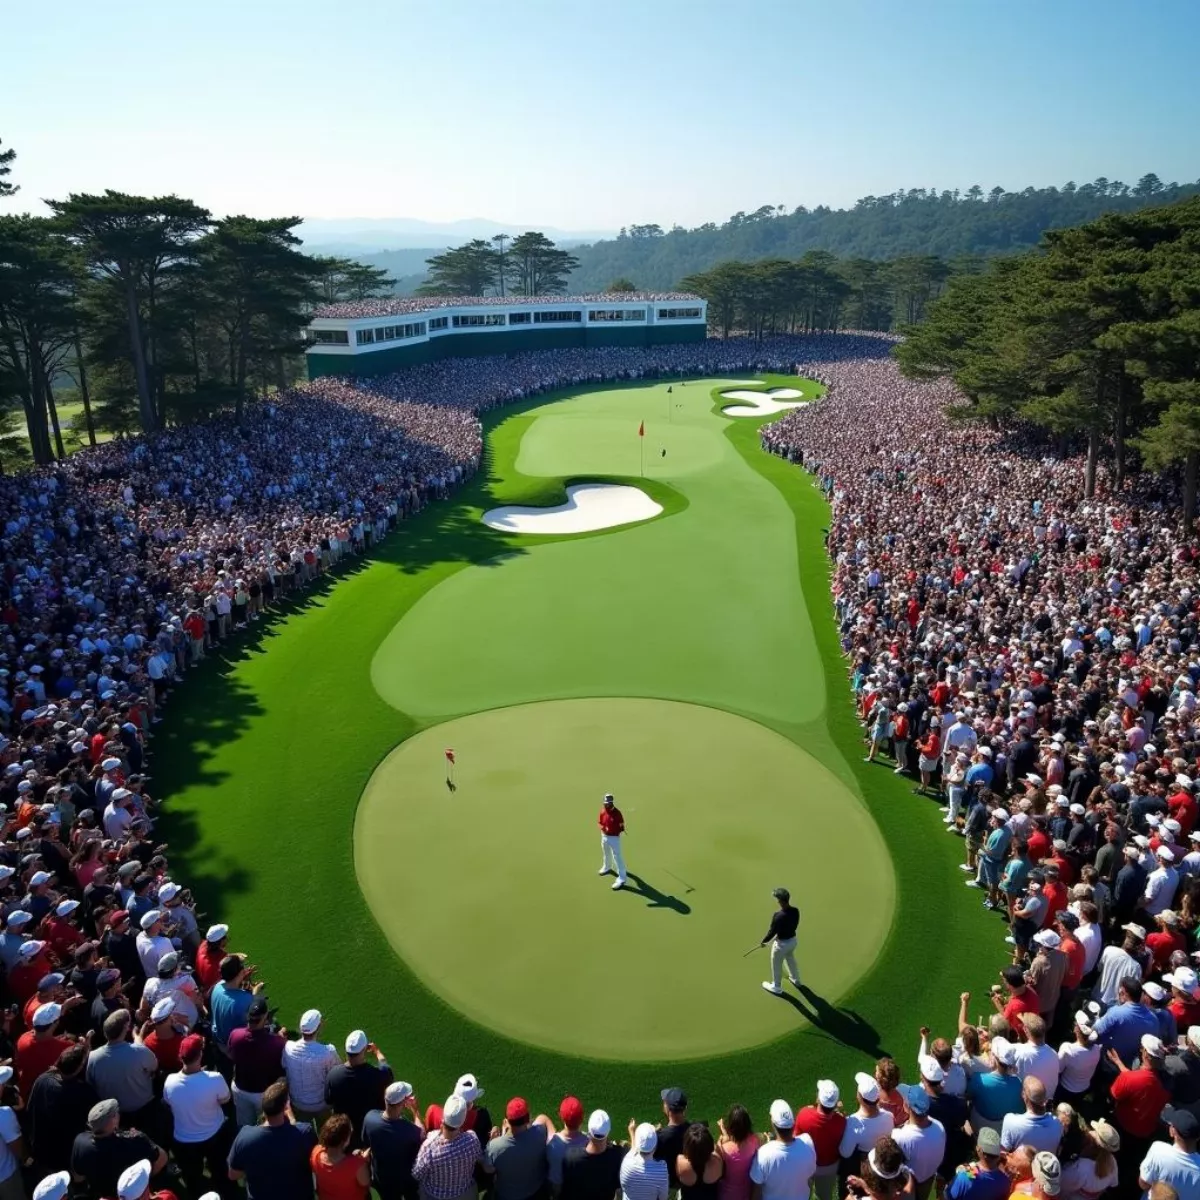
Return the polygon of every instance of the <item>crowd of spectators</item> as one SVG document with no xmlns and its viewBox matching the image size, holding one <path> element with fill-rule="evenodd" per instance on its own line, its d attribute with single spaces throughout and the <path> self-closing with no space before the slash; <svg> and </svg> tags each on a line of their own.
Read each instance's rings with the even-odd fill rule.
<svg viewBox="0 0 1200 1200">
<path fill-rule="evenodd" d="M 1091 1199 L 1118 1185 L 1162 1199 L 1200 1197 L 1200 991 L 1193 948 L 1200 911 L 1196 738 L 1197 543 L 1178 534 L 1176 498 L 1167 481 L 1142 475 L 1085 499 L 1082 464 L 1024 433 L 982 431 L 945 420 L 950 388 L 903 381 L 879 336 L 826 336 L 659 347 L 584 349 L 440 362 L 375 381 L 322 380 L 250 410 L 241 428 L 217 421 L 86 451 L 55 467 L 0 480 L 5 571 L 0 582 L 0 959 L 8 1003 L 0 1047 L 0 1200 L 141 1197 L 167 1189 L 269 1200 L 361 1200 L 370 1185 L 385 1200 L 456 1200 L 488 1186 L 497 1199 L 664 1200 L 677 1188 L 686 1200 L 791 1200 L 838 1195 L 986 1200 L 1010 1194 Z M 995 912 L 998 981 L 979 1023 L 964 993 L 957 1029 L 924 1032 L 912 1060 L 867 1062 L 852 1081 L 815 1080 L 756 1115 L 735 1104 L 715 1126 L 689 1119 L 685 1093 L 664 1089 L 661 1120 L 622 1127 L 568 1096 L 552 1120 L 514 1096 L 493 1117 L 476 1076 L 463 1075 L 444 1101 L 424 1108 L 363 1030 L 328 1045 L 317 1008 L 281 1033 L 245 952 L 254 931 L 202 926 L 153 831 L 157 802 L 148 773 L 159 712 L 199 658 L 476 471 L 483 451 L 479 413 L 562 386 L 594 381 L 793 370 L 826 383 L 826 398 L 764 429 L 765 446 L 811 469 L 831 499 L 835 607 L 870 758 L 912 778 L 914 791 L 944 800 L 945 832 L 962 836 L 965 893 Z"/>
</svg>

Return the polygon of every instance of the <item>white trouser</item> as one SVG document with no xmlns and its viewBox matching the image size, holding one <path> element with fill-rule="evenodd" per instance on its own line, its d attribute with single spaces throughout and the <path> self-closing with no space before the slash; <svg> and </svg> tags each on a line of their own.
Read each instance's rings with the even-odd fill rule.
<svg viewBox="0 0 1200 1200">
<path fill-rule="evenodd" d="M 239 1128 L 245 1126 L 252 1126 L 257 1124 L 262 1114 L 262 1093 L 251 1093 L 242 1090 L 234 1083 L 231 1090 L 235 1109 L 236 1124 Z"/>
<path fill-rule="evenodd" d="M 786 940 L 774 939 L 771 944 L 771 966 L 773 983 L 776 988 L 782 988 L 782 966 L 786 964 L 790 981 L 794 983 L 799 983 L 799 974 L 795 956 L 797 941 L 796 936 Z"/>
<path fill-rule="evenodd" d="M 618 881 L 624 882 L 626 878 L 626 869 L 620 845 L 620 835 L 608 835 L 602 833 L 601 838 L 603 859 L 601 864 L 605 870 L 614 871 Z"/>
</svg>

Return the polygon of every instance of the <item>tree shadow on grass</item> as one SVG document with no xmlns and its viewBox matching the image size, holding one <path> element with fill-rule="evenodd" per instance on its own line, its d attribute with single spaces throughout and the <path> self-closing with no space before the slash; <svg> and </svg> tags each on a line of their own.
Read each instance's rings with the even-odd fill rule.
<svg viewBox="0 0 1200 1200">
<path fill-rule="evenodd" d="M 673 895 L 663 893 L 636 873 L 628 872 L 627 881 L 622 891 L 630 894 L 644 897 L 647 901 L 646 907 L 666 910 L 687 916 L 692 910 L 690 905 Z"/>
<path fill-rule="evenodd" d="M 789 1004 L 808 1021 L 814 1031 L 830 1040 L 875 1058 L 884 1057 L 889 1052 L 881 1045 L 878 1030 L 853 1009 L 835 1007 L 806 985 L 800 984 L 798 996 L 786 990 L 780 998 Z"/>
</svg>

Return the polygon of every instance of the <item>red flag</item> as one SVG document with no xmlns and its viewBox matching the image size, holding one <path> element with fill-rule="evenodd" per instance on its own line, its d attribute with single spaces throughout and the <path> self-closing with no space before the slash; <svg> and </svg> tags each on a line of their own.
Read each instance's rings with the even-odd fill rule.
<svg viewBox="0 0 1200 1200">
<path fill-rule="evenodd" d="M 444 752 L 447 760 L 450 764 L 455 764 L 455 754 L 453 749 L 447 748 Z"/>
<path fill-rule="evenodd" d="M 639 424 L 638 437 L 644 437 L 644 420 Z"/>
</svg>

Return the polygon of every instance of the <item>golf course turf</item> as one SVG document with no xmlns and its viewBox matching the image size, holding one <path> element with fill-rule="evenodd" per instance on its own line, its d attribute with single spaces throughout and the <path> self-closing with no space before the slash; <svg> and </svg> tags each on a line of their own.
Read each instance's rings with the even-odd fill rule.
<svg viewBox="0 0 1200 1200">
<path fill-rule="evenodd" d="M 761 1113 L 777 1094 L 799 1103 L 818 1074 L 842 1080 L 888 1050 L 910 1078 L 919 1024 L 951 1037 L 959 990 L 990 984 L 1002 957 L 1001 933 L 955 869 L 963 843 L 943 834 L 936 807 L 880 766 L 865 766 L 832 617 L 823 536 L 829 509 L 811 478 L 759 448 L 757 419 L 721 417 L 720 380 L 572 389 L 489 415 L 484 468 L 467 487 L 408 522 L 368 556 L 192 671 L 155 739 L 154 788 L 168 800 L 163 826 L 176 872 L 257 964 L 286 1025 L 312 1004 L 326 1013 L 329 1041 L 362 1026 L 424 1100 L 441 1100 L 462 1071 L 476 1071 L 492 1097 L 520 1094 L 548 1112 L 568 1090 L 619 1115 L 653 1116 L 661 1086 L 686 1085 L 698 1115 L 715 1117 L 734 1099 Z M 499 504 L 558 505 L 569 482 L 632 483 L 664 506 L 645 524 L 556 538 L 497 533 L 479 520 Z M 812 989 L 777 1000 L 761 991 L 767 953 L 741 958 L 766 927 L 772 887 L 783 881 L 801 898 L 801 974 Z M 601 704 L 626 715 L 642 704 L 649 734 L 627 767 L 617 757 L 643 724 L 627 716 L 598 725 L 596 757 L 583 756 L 578 786 L 566 795 L 570 736 L 547 737 L 538 710 L 569 731 L 572 705 Z M 609 989 L 637 989 L 657 974 L 641 1017 L 646 1037 L 626 1043 L 581 999 L 572 975 L 585 957 Z M 613 895 L 600 878 L 596 811 L 604 789 L 629 806 L 628 862 L 649 895 Z M 512 972 L 533 940 L 544 943 L 526 984 L 555 1020 L 512 1010 Z M 784 795 L 765 796 L 750 761 L 760 738 L 776 744 Z M 748 894 L 694 941 L 710 899 L 741 879 Z M 693 814 L 680 790 L 672 823 L 631 796 L 665 804 L 671 774 L 700 795 Z M 713 843 L 722 811 L 749 840 L 722 856 Z M 526 747 L 553 748 L 553 775 L 538 782 Z M 458 741 L 457 792 L 446 789 L 442 750 Z M 520 834 L 531 848 L 520 862 L 500 851 Z M 389 830 L 375 837 L 376 793 Z M 654 901 L 654 893 L 689 905 L 686 914 Z M 480 797 L 492 769 L 499 799 Z M 767 376 L 766 386 L 813 386 Z M 489 745 L 504 761 L 479 761 Z M 555 859 L 545 882 L 536 867 Z"/>
</svg>

